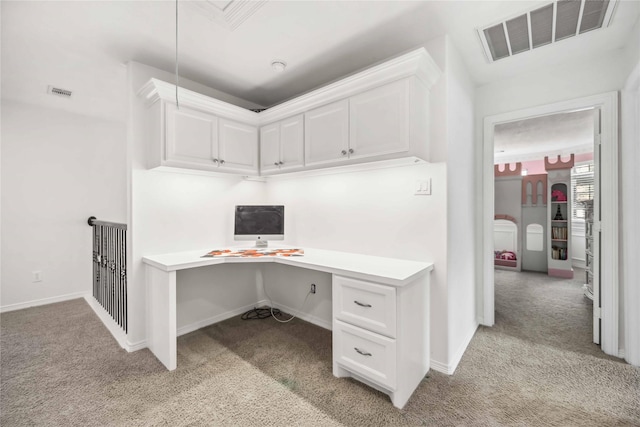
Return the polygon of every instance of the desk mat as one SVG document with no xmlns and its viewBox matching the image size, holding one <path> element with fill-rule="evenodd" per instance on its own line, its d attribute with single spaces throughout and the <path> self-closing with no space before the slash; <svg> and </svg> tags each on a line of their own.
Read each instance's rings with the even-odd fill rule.
<svg viewBox="0 0 640 427">
<path fill-rule="evenodd" d="M 239 250 L 223 249 L 218 250 L 213 250 L 202 256 L 202 258 L 219 257 L 254 257 L 277 256 L 285 257 L 300 256 L 304 255 L 304 249 L 241 249 Z"/>
</svg>

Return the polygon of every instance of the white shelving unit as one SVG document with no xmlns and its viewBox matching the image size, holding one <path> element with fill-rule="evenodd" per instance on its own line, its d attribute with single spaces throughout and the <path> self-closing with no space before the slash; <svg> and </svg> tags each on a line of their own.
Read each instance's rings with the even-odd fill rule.
<svg viewBox="0 0 640 427">
<path fill-rule="evenodd" d="M 570 168 L 565 169 L 555 169 L 547 171 L 548 177 L 548 219 L 549 223 L 548 232 L 548 274 L 551 276 L 567 278 L 573 278 L 573 273 L 571 251 L 571 199 Z"/>
</svg>

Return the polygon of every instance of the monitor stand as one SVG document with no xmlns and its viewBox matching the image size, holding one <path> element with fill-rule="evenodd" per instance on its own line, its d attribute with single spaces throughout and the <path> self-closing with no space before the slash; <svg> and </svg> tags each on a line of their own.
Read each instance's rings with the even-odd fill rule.
<svg viewBox="0 0 640 427">
<path fill-rule="evenodd" d="M 255 245 L 256 248 L 267 248 L 268 246 L 268 241 L 264 240 L 256 240 Z"/>
</svg>

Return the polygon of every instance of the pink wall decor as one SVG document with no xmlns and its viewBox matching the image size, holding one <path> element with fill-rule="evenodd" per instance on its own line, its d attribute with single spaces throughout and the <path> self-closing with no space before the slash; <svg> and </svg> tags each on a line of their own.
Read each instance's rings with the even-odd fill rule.
<svg viewBox="0 0 640 427">
<path fill-rule="evenodd" d="M 589 152 L 587 153 L 576 154 L 575 157 L 575 162 L 578 163 L 579 163 L 592 160 L 594 159 L 593 152 Z"/>
<path fill-rule="evenodd" d="M 515 165 L 515 169 L 511 170 L 511 164 L 508 163 L 503 165 L 504 166 L 502 172 L 500 169 L 500 164 L 494 165 L 494 177 L 503 176 L 514 176 L 521 175 L 522 164 L 518 161 Z"/>
<path fill-rule="evenodd" d="M 522 187 L 522 204 L 527 206 L 527 195 L 528 197 L 527 185 L 530 184 L 531 192 L 531 205 L 535 206 L 539 203 L 538 196 L 539 192 L 537 191 L 539 182 L 543 183 L 542 184 L 542 194 L 541 192 L 542 200 L 542 205 L 547 205 L 547 182 L 548 182 L 546 174 L 538 174 L 532 175 L 523 176 Z"/>
<path fill-rule="evenodd" d="M 513 222 L 517 224 L 517 223 L 516 219 L 512 216 L 503 214 L 496 214 L 494 217 L 495 220 L 500 220 L 498 219 L 507 220 Z"/>
<path fill-rule="evenodd" d="M 575 157 L 572 153 L 569 160 L 565 162 L 561 160 L 561 156 L 559 154 L 555 163 L 550 163 L 549 158 L 545 156 L 545 169 L 547 170 L 568 169 L 573 167 Z"/>
</svg>

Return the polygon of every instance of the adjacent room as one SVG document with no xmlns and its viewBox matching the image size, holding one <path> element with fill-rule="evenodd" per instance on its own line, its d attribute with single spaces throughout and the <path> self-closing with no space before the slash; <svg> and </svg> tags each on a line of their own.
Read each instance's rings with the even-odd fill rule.
<svg viewBox="0 0 640 427">
<path fill-rule="evenodd" d="M 0 425 L 337 425 L 640 425 L 640 276 L 638 165 L 640 161 L 640 0 L 485 1 L 277 1 L 273 0 L 59 1 L 8 1 L 1 2 L 1 116 Z"/>
<path fill-rule="evenodd" d="M 599 292 L 600 236 L 594 236 L 594 222 L 600 221 L 600 212 L 594 213 L 594 206 L 599 206 L 600 194 L 600 182 L 595 180 L 600 156 L 593 157 L 601 112 L 597 109 L 589 108 L 579 111 L 555 114 L 506 123 L 497 126 L 494 140 L 495 160 L 495 205 L 494 240 L 496 295 L 506 313 L 500 313 L 503 318 L 541 327 L 538 336 L 548 338 L 548 342 L 567 348 L 579 346 L 583 351 L 591 354 L 599 351 L 600 335 L 600 321 L 592 307 L 599 307 Z M 561 297 L 562 293 L 573 303 L 569 308 Z"/>
</svg>

